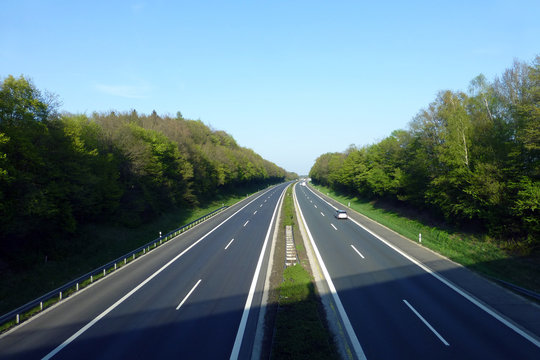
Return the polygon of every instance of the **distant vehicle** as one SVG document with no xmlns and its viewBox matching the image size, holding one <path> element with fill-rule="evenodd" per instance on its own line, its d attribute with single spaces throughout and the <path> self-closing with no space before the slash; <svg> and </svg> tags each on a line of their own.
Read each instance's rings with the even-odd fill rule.
<svg viewBox="0 0 540 360">
<path fill-rule="evenodd" d="M 300 186 L 301 185 L 302 186 L 306 186 L 306 182 L 305 181 L 301 182 Z"/>
<path fill-rule="evenodd" d="M 348 216 L 346 211 L 344 210 L 336 210 L 335 215 L 334 213 L 335 218 L 340 219 L 348 219 Z"/>
</svg>

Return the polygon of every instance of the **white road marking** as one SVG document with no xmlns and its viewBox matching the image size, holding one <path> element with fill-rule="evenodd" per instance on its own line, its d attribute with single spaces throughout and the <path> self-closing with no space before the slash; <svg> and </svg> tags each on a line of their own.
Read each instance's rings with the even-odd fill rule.
<svg viewBox="0 0 540 360">
<path fill-rule="evenodd" d="M 357 252 L 360 257 L 362 257 L 362 259 L 366 259 L 365 258 L 351 243 L 351 247 Z"/>
<path fill-rule="evenodd" d="M 176 308 L 176 310 L 179 310 L 180 308 L 185 302 L 188 298 L 193 292 L 195 290 L 202 280 L 201 278 L 190 291 L 185 297 L 182 301 Z"/>
<path fill-rule="evenodd" d="M 344 327 L 353 348 L 355 354 L 358 359 L 365 360 L 366 357 L 355 333 L 351 323 L 343 306 L 331 277 L 330 276 L 314 240 L 301 209 L 301 208 L 297 200 L 295 198 L 295 204 L 299 210 L 300 216 L 304 224 L 309 239 L 319 263 L 320 268 L 327 283 L 328 287 L 341 318 Z"/>
<path fill-rule="evenodd" d="M 331 225 L 336 231 L 337 229 L 334 224 L 331 223 Z"/>
<path fill-rule="evenodd" d="M 234 240 L 234 237 L 227 245 L 225 248 L 226 251 L 228 248 Z"/>
<path fill-rule="evenodd" d="M 511 322 L 506 319 L 494 310 L 482 303 L 474 297 L 465 292 L 445 278 L 438 274 L 422 263 L 407 254 L 400 249 L 351 218 L 348 218 L 354 223 L 369 233 L 392 249 L 400 254 L 407 259 L 412 262 L 437 279 L 481 309 L 518 334 L 536 346 L 540 348 L 540 341 L 536 339 Z M 318 197 L 332 207 L 337 210 L 337 208 L 310 189 L 314 195 Z"/>
<path fill-rule="evenodd" d="M 322 216 L 325 216 L 324 213 L 320 212 Z"/>
<path fill-rule="evenodd" d="M 247 220 L 243 226 L 244 228 L 249 222 L 249 220 Z"/>
<path fill-rule="evenodd" d="M 315 208 L 317 208 L 317 205 L 314 205 Z"/>
<path fill-rule="evenodd" d="M 449 343 L 432 327 L 418 312 L 418 311 L 404 299 L 403 300 L 403 301 L 415 314 L 439 339 L 444 345 L 449 346 Z"/>
<path fill-rule="evenodd" d="M 194 247 L 216 230 L 222 225 L 264 194 L 262 194 L 246 204 L 203 236 L 163 266 L 117 301 L 70 337 L 46 355 L 42 360 L 49 360 L 64 348 L 89 329 L 100 320 L 140 289 L 177 260 Z"/>
<path fill-rule="evenodd" d="M 276 204 L 271 221 L 270 222 L 257 264 L 243 312 L 241 320 L 230 357 L 231 360 L 236 360 L 238 358 L 245 330 L 255 291 L 257 282 L 266 250 L 267 244 L 268 244 L 272 228 L 277 212 L 279 203 L 283 200 L 286 188 L 284 188 Z"/>
<path fill-rule="evenodd" d="M 256 210 L 253 214 L 255 215 L 257 212 Z"/>
<path fill-rule="evenodd" d="M 259 206 L 262 207 L 264 205 L 262 204 Z"/>
</svg>

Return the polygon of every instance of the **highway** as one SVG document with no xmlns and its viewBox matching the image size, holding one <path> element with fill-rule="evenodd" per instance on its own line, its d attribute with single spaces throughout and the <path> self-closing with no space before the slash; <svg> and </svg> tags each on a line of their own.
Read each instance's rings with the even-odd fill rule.
<svg viewBox="0 0 540 360">
<path fill-rule="evenodd" d="M 249 358 L 252 350 L 275 220 L 280 199 L 287 184 L 281 184 L 254 195 L 181 235 L 49 310 L 0 337 L 0 359 L 124 359 L 128 358 L 153 359 L 175 358 L 206 359 Z"/>
<path fill-rule="evenodd" d="M 344 323 L 350 323 L 348 334 L 352 351 L 356 358 L 366 359 L 540 359 L 540 342 L 516 324 L 499 314 L 444 278 L 444 274 L 436 273 L 406 254 L 399 252 L 377 235 L 367 231 L 354 219 L 339 220 L 334 217 L 335 208 L 306 186 L 295 185 L 297 201 L 309 233 L 320 255 L 321 268 L 327 271 L 330 288 L 335 288 L 334 297 L 342 304 Z M 540 313 L 537 308 L 529 314 L 540 319 Z"/>
</svg>

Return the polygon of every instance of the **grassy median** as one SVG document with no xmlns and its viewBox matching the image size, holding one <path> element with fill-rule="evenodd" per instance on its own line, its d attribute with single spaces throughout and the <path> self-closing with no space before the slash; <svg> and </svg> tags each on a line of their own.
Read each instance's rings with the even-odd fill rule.
<svg viewBox="0 0 540 360">
<path fill-rule="evenodd" d="M 340 359 L 333 341 L 331 333 L 328 329 L 323 309 L 315 289 L 313 278 L 309 271 L 309 265 L 300 235 L 296 230 L 294 237 L 300 263 L 286 268 L 283 272 L 283 281 L 278 288 L 278 302 L 271 354 L 271 359 Z M 281 228 L 283 234 L 286 225 L 292 225 L 295 229 L 297 224 L 292 193 L 292 185 L 287 190 L 283 203 Z M 284 234 L 278 241 L 285 241 Z M 276 266 L 282 266 L 283 262 Z"/>
</svg>

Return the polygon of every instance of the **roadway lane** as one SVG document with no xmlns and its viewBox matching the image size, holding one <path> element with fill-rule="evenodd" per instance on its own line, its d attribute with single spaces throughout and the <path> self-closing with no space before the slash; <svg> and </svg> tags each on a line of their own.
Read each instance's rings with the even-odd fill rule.
<svg viewBox="0 0 540 360">
<path fill-rule="evenodd" d="M 281 184 L 248 199 L 180 236 L 56 307 L 0 338 L 0 358 L 41 358 L 50 356 L 55 359 L 177 358 L 199 358 L 204 359 L 229 358 L 236 340 L 240 345 L 240 355 L 250 354 L 254 330 L 237 336 L 249 293 L 269 228 L 273 228 L 274 216 L 279 199 L 286 185 Z M 266 266 L 256 280 L 257 286 L 245 326 L 249 329 L 255 329 Z M 268 256 L 270 246 L 265 246 L 264 257 Z"/>
<path fill-rule="evenodd" d="M 333 217 L 334 209 L 307 187 L 296 185 L 295 190 L 300 208 L 360 344 L 365 358 L 388 359 L 404 358 L 473 359 L 536 359 L 540 358 L 540 348 L 486 312 L 457 292 L 350 220 L 339 220 Z"/>
</svg>

